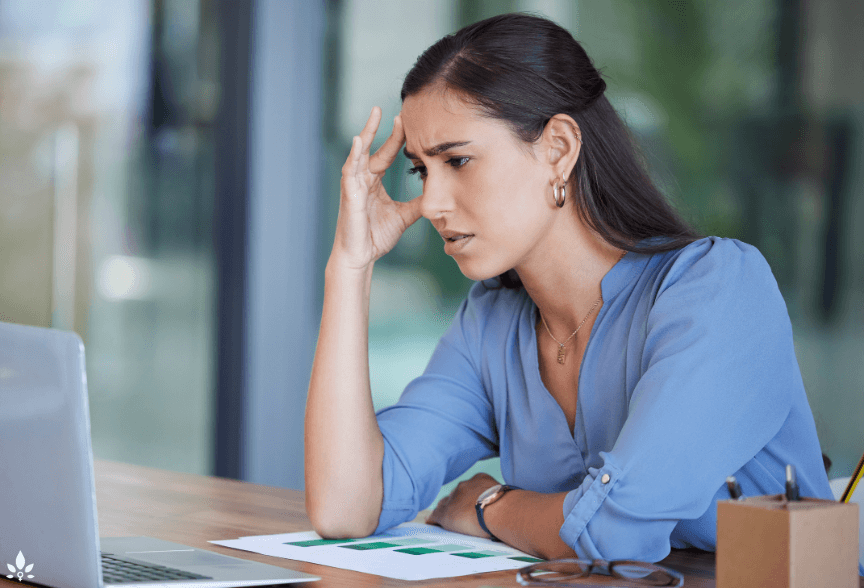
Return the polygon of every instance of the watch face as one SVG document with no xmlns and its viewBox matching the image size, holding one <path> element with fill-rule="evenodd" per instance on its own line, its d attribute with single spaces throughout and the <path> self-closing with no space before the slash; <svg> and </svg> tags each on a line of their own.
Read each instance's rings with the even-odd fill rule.
<svg viewBox="0 0 864 588">
<path fill-rule="evenodd" d="M 497 494 L 500 490 L 502 486 L 501 484 L 496 484 L 485 491 L 479 496 L 477 500 L 477 504 L 484 506 L 490 502 Z"/>
</svg>

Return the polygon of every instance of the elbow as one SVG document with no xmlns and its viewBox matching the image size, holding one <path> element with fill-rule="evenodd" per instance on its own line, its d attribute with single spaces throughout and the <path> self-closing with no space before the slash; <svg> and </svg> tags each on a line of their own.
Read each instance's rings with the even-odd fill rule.
<svg viewBox="0 0 864 588">
<path fill-rule="evenodd" d="M 307 493 L 306 502 L 306 511 L 313 528 L 317 534 L 326 539 L 349 538 L 361 538 L 371 535 L 377 527 L 380 511 L 376 514 L 363 512 L 361 508 L 355 508 L 343 501 L 331 501 L 327 502 L 313 500 Z"/>
<path fill-rule="evenodd" d="M 580 557 L 569 545 L 560 540 L 555 545 L 549 546 L 543 546 L 536 550 L 535 556 L 548 561 L 558 559 L 571 559 Z"/>
<path fill-rule="evenodd" d="M 362 538 L 371 535 L 375 530 L 377 525 L 364 524 L 364 523 L 343 518 L 324 515 L 322 516 L 314 516 L 310 514 L 309 518 L 316 533 L 325 539 Z"/>
</svg>

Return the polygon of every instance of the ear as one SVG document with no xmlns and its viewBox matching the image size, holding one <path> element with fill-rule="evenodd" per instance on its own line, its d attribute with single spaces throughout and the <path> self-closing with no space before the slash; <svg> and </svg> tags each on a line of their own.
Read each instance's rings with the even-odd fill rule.
<svg viewBox="0 0 864 588">
<path fill-rule="evenodd" d="M 563 177 L 569 177 L 577 161 L 582 145 L 580 129 L 573 118 L 565 114 L 555 114 L 547 124 L 540 139 L 541 149 L 545 161 L 550 167 L 550 175 L 554 177 L 553 184 L 558 182 Z"/>
</svg>

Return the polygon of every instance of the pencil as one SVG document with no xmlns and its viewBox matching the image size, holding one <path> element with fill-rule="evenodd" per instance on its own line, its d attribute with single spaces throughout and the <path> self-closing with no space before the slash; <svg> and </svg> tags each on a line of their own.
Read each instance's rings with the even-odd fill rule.
<svg viewBox="0 0 864 588">
<path fill-rule="evenodd" d="M 841 497 L 840 501 L 845 503 L 850 501 L 860 480 L 864 474 L 864 456 L 863 454 L 855 469 L 850 480 L 850 481 Z"/>
</svg>

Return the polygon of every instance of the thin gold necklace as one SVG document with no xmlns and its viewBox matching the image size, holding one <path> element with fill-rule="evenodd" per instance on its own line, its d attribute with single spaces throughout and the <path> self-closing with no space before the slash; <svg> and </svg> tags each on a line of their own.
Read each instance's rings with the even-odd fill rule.
<svg viewBox="0 0 864 588">
<path fill-rule="evenodd" d="M 602 300 L 602 291 L 600 295 L 576 329 L 563 343 L 557 340 L 551 332 L 542 314 L 538 311 L 541 317 L 543 324 L 551 338 L 557 343 L 559 347 L 557 357 L 557 362 L 562 365 L 565 365 L 566 344 L 577 334 L 594 310 Z M 626 254 L 628 250 L 623 250 L 620 256 L 616 262 L 616 265 Z"/>
<path fill-rule="evenodd" d="M 566 344 L 577 334 L 594 310 L 602 300 L 602 294 L 601 294 L 576 329 L 563 343 L 557 340 L 551 332 L 541 312 L 540 314 L 543 324 L 551 338 L 557 343 L 559 347 L 557 357 L 557 362 L 562 365 L 565 364 Z"/>
</svg>

